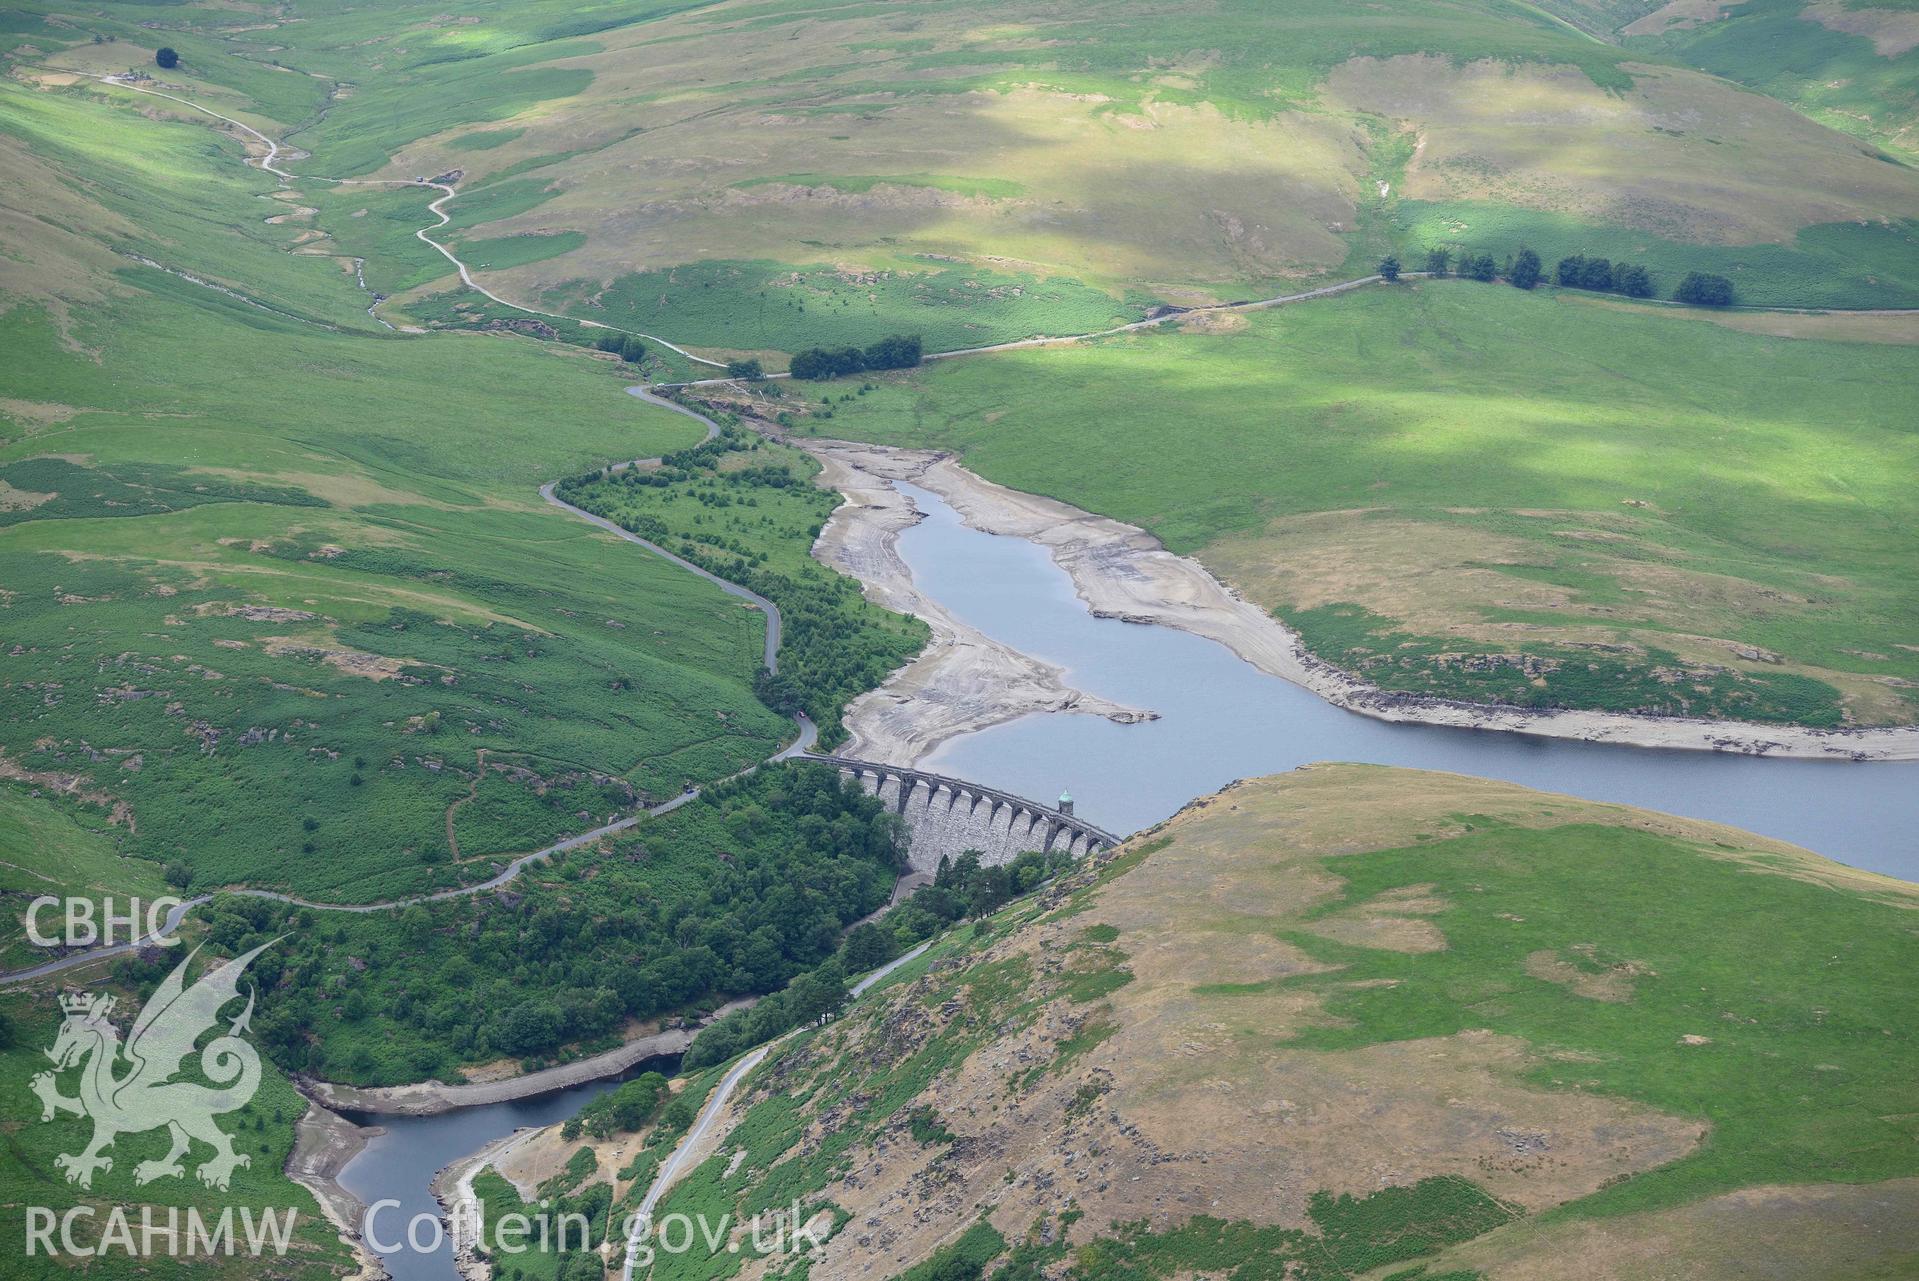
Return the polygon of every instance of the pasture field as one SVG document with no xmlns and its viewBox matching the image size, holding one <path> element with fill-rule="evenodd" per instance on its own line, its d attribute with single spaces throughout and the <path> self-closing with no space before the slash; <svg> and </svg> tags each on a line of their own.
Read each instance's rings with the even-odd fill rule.
<svg viewBox="0 0 1919 1281">
<path fill-rule="evenodd" d="M 88 87 L 46 90 L 0 81 L 0 143 L 44 182 L 61 222 L 8 218 L 0 332 L 0 541 L 9 645 L 0 758 L 23 787 L 68 790 L 143 885 L 165 863 L 184 863 L 196 889 L 243 883 L 283 888 L 328 901 L 360 901 L 487 876 L 500 860 L 695 780 L 715 779 L 765 755 L 789 730 L 751 694 L 765 623 L 718 591 L 543 504 L 538 485 L 608 460 L 664 453 L 698 439 L 697 425 L 623 395 L 626 367 L 578 348 L 503 335 L 410 337 L 375 327 L 346 258 L 314 246 L 298 221 L 266 222 L 292 207 L 269 178 L 239 165 L 240 144 L 201 124 L 132 117 L 126 92 Z M 85 859 L 66 870 L 55 841 L 41 872 L 87 881 Z"/>
<path fill-rule="evenodd" d="M 1907 389 L 1919 375 L 1910 343 L 1818 342 L 1818 317 L 1801 318 L 1799 339 L 1742 332 L 1689 312 L 1621 307 L 1577 293 L 1450 281 L 1385 288 L 1086 344 L 967 358 L 882 378 L 868 395 L 834 399 L 832 420 L 801 419 L 802 431 L 957 451 L 987 478 L 1144 526 L 1298 628 L 1315 653 L 1388 688 L 1532 705 L 1664 710 L 1819 725 L 1913 721 L 1919 623 L 1911 593 L 1915 419 Z"/>
<path fill-rule="evenodd" d="M 607 323 L 663 335 L 703 348 L 782 354 L 817 344 L 819 334 L 830 333 L 832 343 L 865 346 L 896 333 L 919 333 L 929 350 L 964 348 L 1031 333 L 1082 333 L 1115 327 L 1143 317 L 1151 303 L 1141 294 L 1122 302 L 1077 280 L 956 267 L 924 257 L 852 273 L 824 265 L 792 269 L 773 262 L 711 262 L 622 277 L 600 290 L 588 282 L 570 282 L 545 300 L 572 314 L 592 313 Z"/>
<path fill-rule="evenodd" d="M 1913 958 L 1912 888 L 1729 829 L 1448 775 L 1343 764 L 1235 785 L 1047 891 L 939 944 L 931 963 L 827 1025 L 788 1040 L 746 1081 L 727 1140 L 668 1194 L 659 1212 L 747 1215 L 792 1201 L 831 1208 L 838 1230 L 813 1270 L 936 1277 L 949 1255 L 1041 1265 L 1070 1278 L 1284 1275 L 1312 1278 L 1479 1276 L 1632 1276 L 1636 1259 L 1682 1256 L 1696 1277 L 1733 1277 L 1762 1259 L 1806 1277 L 1894 1276 L 1919 1257 L 1909 1072 L 1913 997 L 1895 978 Z M 653 1279 L 731 1277 L 741 1260 L 723 1250 L 660 1260 Z"/>
</svg>

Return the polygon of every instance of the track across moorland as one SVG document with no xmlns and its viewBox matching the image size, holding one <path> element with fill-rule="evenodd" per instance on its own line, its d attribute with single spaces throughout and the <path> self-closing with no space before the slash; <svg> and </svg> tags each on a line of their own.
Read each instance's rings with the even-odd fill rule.
<svg viewBox="0 0 1919 1281">
<path fill-rule="evenodd" d="M 459 195 L 454 185 L 431 179 L 358 179 L 296 174 L 278 166 L 279 159 L 295 151 L 250 125 L 181 96 L 145 87 L 121 74 L 103 74 L 42 63 L 42 70 L 81 77 L 173 102 L 237 129 L 266 148 L 266 155 L 257 158 L 259 167 L 285 182 L 306 181 L 343 185 L 429 188 L 443 193 L 426 206 L 438 220 L 432 227 L 416 229 L 416 238 L 436 251 L 453 266 L 464 285 L 497 304 L 536 317 L 565 320 L 586 327 L 630 334 L 658 344 L 695 364 L 724 369 L 726 363 L 698 355 L 663 337 L 598 321 L 545 310 L 505 298 L 481 284 L 449 246 L 427 234 L 447 226 L 452 221 L 444 206 Z M 1384 280 L 1377 273 L 1301 291 L 1265 298 L 1165 310 L 1160 314 L 1109 328 L 1074 334 L 1034 337 L 930 353 L 923 358 L 932 361 L 1087 341 L 1161 326 L 1190 316 L 1260 310 L 1346 293 Z M 1919 315 L 1919 308 L 1838 309 L 1780 305 L 1734 307 L 1733 311 L 1890 316 Z M 737 380 L 723 377 L 657 385 L 665 388 L 722 384 Z M 1635 301 L 1670 307 L 1685 306 L 1669 300 L 1645 299 Z M 1432 273 L 1405 270 L 1398 278 L 1425 278 Z M 787 372 L 764 375 L 768 379 L 791 377 Z"/>
<path fill-rule="evenodd" d="M 246 159 L 283 182 L 310 181 L 346 186 L 429 188 L 439 193 L 425 208 L 438 221 L 413 233 L 452 265 L 464 285 L 496 304 L 531 316 L 570 321 L 586 327 L 634 334 L 698 366 L 724 371 L 725 363 L 698 355 L 662 337 L 533 307 L 504 298 L 482 284 L 449 245 L 431 235 L 452 223 L 445 207 L 460 194 L 454 184 L 429 179 L 331 178 L 294 174 L 280 164 L 290 151 L 261 130 L 181 96 L 146 87 L 122 77 L 49 66 L 52 71 L 75 75 L 171 102 L 228 126 L 266 149 L 264 155 Z M 272 891 L 244 889 L 229 892 L 320 910 L 367 913 L 485 893 L 513 881 L 528 867 L 676 809 L 700 795 L 692 789 L 668 801 L 516 858 L 491 879 L 477 884 L 376 903 L 330 905 Z M 653 1211 L 723 1114 L 737 1088 L 775 1046 L 778 1041 L 756 1048 L 728 1070 L 687 1133 L 660 1166 L 639 1207 L 623 1253 L 622 1281 L 632 1281 L 636 1253 Z M 1170 309 L 1159 315 L 1088 333 L 1028 338 L 927 354 L 929 362 L 1072 343 L 1150 329 L 1197 315 L 1265 309 L 1344 294 L 1382 281 L 1376 274 L 1280 296 L 1187 309 Z M 698 576 L 759 608 L 766 620 L 764 665 L 775 670 L 782 637 L 780 611 L 771 601 L 558 496 L 556 480 L 540 487 L 544 501 Z M 44 964 L 0 975 L 0 986 L 29 982 L 105 960 L 175 933 L 188 912 L 213 898 L 203 894 L 176 906 L 156 936 L 66 956 Z M 694 417 L 705 426 L 708 440 L 719 430 L 713 418 L 638 386 L 628 392 L 654 405 Z M 796 739 L 766 759 L 775 762 L 807 753 L 817 739 L 815 727 L 801 714 Z M 925 943 L 852 986 L 854 998 L 926 950 Z M 731 382 L 729 377 L 690 380 L 686 385 L 699 386 Z M 1775 307 L 1743 310 L 1800 313 L 1809 308 Z M 1879 310 L 1880 315 L 1919 315 L 1919 309 Z M 625 461 L 612 466 L 617 472 L 635 465 Z"/>
</svg>

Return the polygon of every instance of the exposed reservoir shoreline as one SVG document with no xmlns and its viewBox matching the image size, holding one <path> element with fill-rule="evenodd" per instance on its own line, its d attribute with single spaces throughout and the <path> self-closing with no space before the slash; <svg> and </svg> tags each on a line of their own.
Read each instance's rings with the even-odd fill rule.
<svg viewBox="0 0 1919 1281">
<path fill-rule="evenodd" d="M 1839 730 L 1583 710 L 1538 710 L 1447 700 L 1380 690 L 1309 654 L 1294 631 L 1222 583 L 1194 560 L 1172 554 L 1148 531 L 1047 498 L 1006 488 L 968 471 L 951 454 L 851 442 L 792 438 L 788 442 L 814 455 L 826 469 L 820 480 L 848 497 L 822 535 L 815 552 L 824 563 L 860 578 L 871 598 L 892 608 L 926 599 L 897 553 L 898 536 L 920 518 L 892 487 L 900 480 L 921 486 L 949 504 L 971 529 L 1035 543 L 1069 576 L 1080 599 L 1095 617 L 1166 626 L 1216 641 L 1263 672 L 1307 689 L 1337 707 L 1386 722 L 1484 730 L 1584 742 L 1820 760 L 1919 761 L 1919 726 Z M 862 756 L 909 765 L 950 739 L 1039 710 L 1106 711 L 1111 705 L 1070 690 L 1051 668 L 1058 706 L 1045 709 L 1030 687 L 999 689 L 992 672 L 1008 660 L 964 636 L 978 631 L 963 624 L 936 629 L 926 651 L 879 689 L 854 701 L 844 720 Z M 930 700 L 922 694 L 933 676 L 947 683 Z"/>
<path fill-rule="evenodd" d="M 377 1258 L 365 1245 L 360 1230 L 365 1214 L 365 1205 L 338 1182 L 340 1174 L 382 1132 L 376 1127 L 361 1127 L 312 1100 L 295 1126 L 295 1144 L 287 1158 L 285 1173 L 314 1197 L 327 1221 L 335 1228 L 340 1240 L 352 1250 L 360 1269 L 350 1281 L 380 1277 L 387 1274 Z"/>
<path fill-rule="evenodd" d="M 993 639 L 963 621 L 919 588 L 898 552 L 899 534 L 919 522 L 921 515 L 892 482 L 917 475 L 916 460 L 902 451 L 880 451 L 834 442 L 788 442 L 801 445 L 823 466 L 817 484 L 840 492 L 846 500 L 829 518 L 815 543 L 814 554 L 823 564 L 860 582 L 868 599 L 884 608 L 923 620 L 932 637 L 921 653 L 879 687 L 855 698 L 842 718 L 850 736 L 840 754 L 891 764 L 912 765 L 948 739 L 1035 712 L 1056 711 L 1099 715 L 1120 723 L 1133 723 L 1156 715 L 1148 709 L 1121 706 L 1071 687 L 1061 669 Z"/>
<path fill-rule="evenodd" d="M 362 1087 L 316 1080 L 300 1081 L 301 1089 L 315 1102 L 334 1110 L 410 1116 L 432 1116 L 465 1108 L 503 1103 L 538 1096 L 623 1073 L 644 1060 L 683 1053 L 706 1022 L 754 1003 L 750 997 L 722 1005 L 708 1020 L 640 1035 L 600 1054 L 491 1081 L 451 1084 L 433 1081 L 390 1087 Z"/>
<path fill-rule="evenodd" d="M 912 767 L 1023 797 L 1072 792 L 1078 814 L 1115 833 L 1147 828 L 1236 780 L 1282 773 L 1321 762 L 1348 761 L 1478 776 L 1598 802 L 1618 803 L 1728 825 L 1795 844 L 1868 871 L 1919 881 L 1919 790 L 1911 762 L 1859 762 L 1850 754 L 1797 757 L 1783 753 L 1694 750 L 1522 732 L 1474 733 L 1475 725 L 1417 723 L 1357 713 L 1270 672 L 1203 629 L 1164 625 L 1131 609 L 1096 610 L 1047 538 L 984 532 L 937 492 L 910 479 L 892 481 L 922 516 L 898 532 L 895 552 L 919 590 L 972 627 L 1010 648 L 1059 666 L 1072 684 L 1111 700 L 1158 711 L 1151 722 L 1126 725 L 1091 716 L 1022 715 L 1007 721 L 990 702 L 977 709 L 982 728 L 947 739 Z M 1151 592 L 1151 580 L 1120 556 L 1105 563 L 1127 585 Z M 1224 589 L 1188 574 L 1183 585 L 1213 593 Z M 940 469 L 930 466 L 914 473 L 940 484 Z M 1079 538 L 1064 522 L 1048 532 Z"/>
</svg>

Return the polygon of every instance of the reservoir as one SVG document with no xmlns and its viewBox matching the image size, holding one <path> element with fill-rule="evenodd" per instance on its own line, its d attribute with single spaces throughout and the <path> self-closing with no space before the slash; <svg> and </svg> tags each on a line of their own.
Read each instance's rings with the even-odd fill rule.
<svg viewBox="0 0 1919 1281">
<path fill-rule="evenodd" d="M 445 1217 L 430 1188 L 440 1169 L 523 1127 L 543 1127 L 569 1119 L 594 1098 L 633 1076 L 648 1071 L 677 1072 L 677 1056 L 642 1061 L 620 1076 L 586 1083 L 521 1100 L 470 1107 L 430 1116 L 349 1112 L 343 1114 L 357 1125 L 384 1128 L 342 1169 L 337 1182 L 368 1208 L 382 1201 L 399 1202 L 379 1209 L 372 1226 L 383 1244 L 401 1244 L 397 1251 L 377 1252 L 394 1281 L 459 1281 L 450 1244 L 443 1239 L 433 1251 L 416 1251 L 405 1245 L 407 1227 L 419 1216 Z M 422 1228 L 421 1243 L 429 1237 Z"/>
<path fill-rule="evenodd" d="M 904 481 L 898 485 L 926 518 L 899 536 L 898 550 L 921 590 L 988 636 L 1065 669 L 1067 682 L 1086 692 L 1158 713 L 1161 719 L 1124 726 L 1093 715 L 1040 713 L 948 740 L 919 765 L 1044 802 L 1070 791 L 1079 814 L 1117 834 L 1139 831 L 1234 780 L 1286 771 L 1317 761 L 1359 762 L 1457 772 L 1728 824 L 1797 844 L 1846 864 L 1919 881 L 1919 763 L 1772 759 L 1706 751 L 1660 750 L 1533 737 L 1506 732 L 1385 723 L 1333 706 L 1307 690 L 1260 671 L 1220 644 L 1176 629 L 1093 617 L 1046 549 L 1025 540 L 973 531 L 939 496 Z"/>
<path fill-rule="evenodd" d="M 945 501 L 918 486 L 898 484 L 926 518 L 900 535 L 898 549 L 921 590 L 987 635 L 1065 669 L 1069 684 L 1126 705 L 1154 710 L 1161 719 L 1126 726 L 1092 715 L 1037 714 L 954 738 L 918 765 L 1045 802 L 1068 790 L 1085 818 L 1122 835 L 1150 825 L 1236 779 L 1281 772 L 1318 761 L 1353 761 L 1456 772 L 1730 824 L 1800 845 L 1855 866 L 1919 881 L 1919 764 L 1770 759 L 1700 751 L 1666 751 L 1540 738 L 1502 732 L 1384 723 L 1330 705 L 1309 691 L 1260 671 L 1213 641 L 1173 629 L 1091 617 L 1065 574 L 1036 543 L 969 530 Z M 618 1082 L 610 1078 L 523 1100 L 427 1116 L 353 1114 L 355 1123 L 386 1128 L 341 1173 L 339 1182 L 366 1205 L 393 1199 L 375 1223 L 386 1241 L 398 1240 L 414 1215 L 441 1215 L 429 1187 L 438 1170 L 518 1128 L 559 1123 Z M 457 1281 L 451 1250 L 444 1242 L 437 1251 L 382 1255 L 395 1281 Z"/>
</svg>

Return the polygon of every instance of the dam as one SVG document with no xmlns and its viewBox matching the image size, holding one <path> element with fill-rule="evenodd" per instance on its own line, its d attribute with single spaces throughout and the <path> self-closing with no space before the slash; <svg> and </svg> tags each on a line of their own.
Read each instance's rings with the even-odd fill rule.
<svg viewBox="0 0 1919 1281">
<path fill-rule="evenodd" d="M 837 768 L 905 820 L 910 832 L 909 862 L 912 872 L 934 873 L 941 859 L 970 850 L 979 850 L 984 866 L 1005 865 L 1024 851 L 1065 852 L 1076 858 L 1118 845 L 1121 838 L 1076 816 L 1066 797 L 1058 808 L 1048 807 L 1005 791 L 927 771 L 836 756 L 810 756 L 801 758 Z"/>
</svg>

